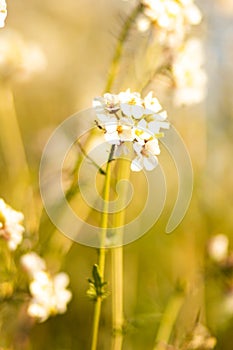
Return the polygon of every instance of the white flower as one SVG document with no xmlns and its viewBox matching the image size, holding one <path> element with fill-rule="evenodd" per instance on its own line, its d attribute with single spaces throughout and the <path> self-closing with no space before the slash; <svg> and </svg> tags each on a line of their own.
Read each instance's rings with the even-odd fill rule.
<svg viewBox="0 0 233 350">
<path fill-rule="evenodd" d="M 139 93 L 135 92 L 130 92 L 130 88 L 128 90 L 119 94 L 120 106 L 122 111 L 126 116 L 135 118 L 136 119 L 140 119 L 143 115 L 145 111 L 145 110 L 142 104 L 142 100 Z"/>
<path fill-rule="evenodd" d="M 120 110 L 120 103 L 118 95 L 107 93 L 105 93 L 103 97 L 98 97 L 94 98 L 93 103 L 93 108 L 95 109 L 97 116 L 100 114 L 104 114 L 108 113 L 113 114 Z"/>
<path fill-rule="evenodd" d="M 209 241 L 208 248 L 208 252 L 210 257 L 217 262 L 220 262 L 227 258 L 228 252 L 229 241 L 227 236 L 223 234 L 219 234 L 215 236 Z"/>
<path fill-rule="evenodd" d="M 140 171 L 144 168 L 149 171 L 153 170 L 158 164 L 158 160 L 156 156 L 156 155 L 160 154 L 160 151 L 157 139 L 153 139 L 148 141 L 143 145 L 139 143 L 135 143 L 134 142 L 133 147 L 137 155 L 137 157 L 132 161 L 131 166 L 131 170 L 134 171 Z"/>
<path fill-rule="evenodd" d="M 203 50 L 200 40 L 196 39 L 190 39 L 185 45 L 181 47 L 173 63 L 172 70 L 175 86 L 174 101 L 176 105 L 188 105 L 197 103 L 201 102 L 204 98 L 206 94 L 206 87 L 207 77 L 205 72 L 203 68 L 204 59 Z M 195 57 L 195 60 L 192 58 Z"/>
<path fill-rule="evenodd" d="M 105 114 L 98 114 L 98 123 L 105 131 L 104 138 L 105 136 L 106 141 L 112 144 L 120 145 L 121 142 L 132 141 L 133 141 L 133 131 L 132 133 L 133 122 L 130 118 L 124 117 L 119 118 L 119 117 L 113 115 Z"/>
<path fill-rule="evenodd" d="M 4 0 L 0 0 L 0 28 L 3 28 L 5 25 L 5 20 L 7 16 L 7 8 L 6 1 Z"/>
<path fill-rule="evenodd" d="M 14 251 L 21 242 L 23 237 L 24 228 L 21 224 L 24 218 L 23 214 L 20 212 L 14 210 L 9 206 L 5 203 L 3 199 L 0 199 L 0 237 L 2 237 L 7 241 L 9 249 Z"/>
<path fill-rule="evenodd" d="M 38 272 L 46 270 L 46 264 L 44 260 L 39 255 L 34 252 L 29 252 L 31 253 L 24 254 L 21 258 L 20 260 L 21 264 L 31 277 L 32 277 Z"/>
<path fill-rule="evenodd" d="M 32 297 L 31 301 L 28 308 L 28 314 L 33 317 L 39 320 L 37 321 L 43 322 L 48 319 L 49 316 L 59 314 L 66 312 L 67 308 L 67 304 L 71 299 L 72 295 L 70 291 L 66 289 L 69 283 L 69 276 L 65 273 L 60 273 L 52 277 L 47 273 L 43 271 L 35 273 L 33 281 L 30 284 L 30 290 Z"/>
</svg>

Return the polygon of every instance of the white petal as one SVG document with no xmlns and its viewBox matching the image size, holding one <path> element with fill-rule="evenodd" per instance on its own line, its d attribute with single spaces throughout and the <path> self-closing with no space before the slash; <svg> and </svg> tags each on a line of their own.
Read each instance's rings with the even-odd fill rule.
<svg viewBox="0 0 233 350">
<path fill-rule="evenodd" d="M 98 107 L 96 108 L 103 106 L 104 104 L 104 99 L 101 97 L 96 97 L 95 99 L 94 97 L 92 104 L 94 108 Z"/>
<path fill-rule="evenodd" d="M 105 130 L 106 128 L 107 133 L 111 133 L 109 134 L 113 133 L 117 131 L 117 124 L 106 123 L 105 126 Z"/>
<path fill-rule="evenodd" d="M 152 155 L 156 155 L 160 154 L 160 150 L 159 146 L 158 141 L 157 139 L 152 139 L 154 140 L 148 141 L 145 145 L 146 152 L 147 150 Z"/>
<path fill-rule="evenodd" d="M 137 125 L 137 128 L 143 130 L 147 129 L 147 121 L 146 123 L 145 119 L 141 119 Z"/>
<path fill-rule="evenodd" d="M 153 119 L 157 121 L 163 121 L 167 119 L 167 113 L 166 111 L 162 111 L 162 112 L 157 113 L 153 115 Z"/>
<path fill-rule="evenodd" d="M 58 274 L 54 277 L 54 284 L 55 288 L 63 288 L 67 287 L 67 286 L 69 283 L 69 277 L 66 273 L 62 272 Z"/>
<path fill-rule="evenodd" d="M 160 128 L 167 129 L 169 129 L 170 124 L 168 122 L 164 122 L 155 121 L 151 122 L 148 125 L 149 130 L 155 134 L 160 132 Z"/>
<path fill-rule="evenodd" d="M 142 157 L 138 157 L 134 159 L 131 163 L 131 170 L 137 172 L 141 171 L 143 168 L 142 161 Z"/>
<path fill-rule="evenodd" d="M 143 157 L 143 163 L 146 170 L 150 171 L 154 169 L 158 164 L 158 160 L 156 156 L 151 156 L 149 157 Z"/>
<path fill-rule="evenodd" d="M 39 322 L 44 322 L 49 316 L 49 310 L 45 308 L 41 305 L 32 302 L 29 306 L 27 311 L 29 315 L 29 316 L 37 318 L 41 321 Z"/>
<path fill-rule="evenodd" d="M 143 116 L 144 112 L 144 108 L 141 106 L 137 105 L 133 105 L 131 106 L 132 110 L 132 114 L 135 119 L 139 119 Z"/>
<path fill-rule="evenodd" d="M 109 117 L 108 114 L 103 114 L 97 113 L 97 118 L 99 122 L 100 120 L 100 122 L 105 124 L 105 123 L 109 121 Z"/>
<path fill-rule="evenodd" d="M 108 132 L 104 134 L 105 140 L 111 144 L 114 144 L 119 145 L 120 143 L 120 141 L 119 136 L 117 131 L 110 133 L 108 133 Z"/>
<path fill-rule="evenodd" d="M 133 147 L 135 151 L 138 155 L 141 155 L 141 150 L 142 152 L 143 145 L 139 144 L 141 143 L 135 142 L 133 143 Z"/>
<path fill-rule="evenodd" d="M 129 117 L 133 116 L 132 115 L 131 105 L 130 105 L 126 103 L 121 103 L 121 109 L 123 113 Z"/>
</svg>

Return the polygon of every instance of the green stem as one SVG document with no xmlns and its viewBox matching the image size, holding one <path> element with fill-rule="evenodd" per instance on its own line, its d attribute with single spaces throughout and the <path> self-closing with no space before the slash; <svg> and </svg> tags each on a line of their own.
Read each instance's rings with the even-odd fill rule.
<svg viewBox="0 0 233 350">
<path fill-rule="evenodd" d="M 99 252 L 99 259 L 98 263 L 100 275 L 103 281 L 104 279 L 105 262 L 106 254 L 105 243 L 106 235 L 108 227 L 108 209 L 110 193 L 111 175 L 111 161 L 112 163 L 115 148 L 114 144 L 111 149 L 107 163 L 106 170 L 105 180 L 103 193 L 103 197 L 104 203 L 101 219 L 101 227 L 100 238 L 101 242 Z M 101 310 L 102 302 L 102 297 L 98 296 L 95 304 L 93 322 L 93 326 L 92 341 L 91 350 L 97 350 L 98 337 L 99 325 Z"/>
<path fill-rule="evenodd" d="M 121 210 L 115 214 L 114 227 L 116 227 L 116 233 L 118 241 L 119 246 L 115 248 L 111 249 L 112 265 L 112 321 L 113 327 L 112 350 L 121 350 L 123 342 L 123 327 L 124 323 L 123 302 L 123 246 L 122 248 L 123 241 L 123 237 L 125 218 L 126 211 L 124 210 L 127 191 L 127 182 L 125 181 L 122 185 L 119 193 L 118 193 L 120 200 L 119 207 Z M 119 165 L 118 176 L 118 180 L 125 180 L 129 179 L 130 171 L 129 162 L 125 160 L 118 160 Z"/>
<path fill-rule="evenodd" d="M 90 161 L 98 170 L 100 174 L 105 175 L 106 175 L 106 172 L 94 161 L 95 160 L 91 158 L 87 153 L 79 141 L 77 141 L 77 144 L 80 150 L 87 159 L 90 160 Z"/>
<path fill-rule="evenodd" d="M 109 71 L 107 82 L 105 87 L 104 92 L 110 92 L 111 89 L 115 80 L 119 67 L 119 65 L 122 54 L 124 44 L 129 34 L 132 25 L 135 20 L 140 12 L 141 12 L 142 7 L 141 2 L 132 12 L 126 20 L 124 25 L 120 33 L 111 64 Z"/>
<path fill-rule="evenodd" d="M 169 343 L 170 337 L 176 320 L 184 300 L 184 293 L 180 291 L 177 291 L 171 298 L 166 308 L 161 321 L 157 334 L 155 341 L 155 345 L 153 349 L 154 350 L 164 350 L 164 345 Z"/>
</svg>

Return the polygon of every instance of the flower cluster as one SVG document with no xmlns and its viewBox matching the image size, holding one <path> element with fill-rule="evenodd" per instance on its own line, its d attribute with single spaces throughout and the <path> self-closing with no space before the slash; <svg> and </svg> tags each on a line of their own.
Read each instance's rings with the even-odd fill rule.
<svg viewBox="0 0 233 350">
<path fill-rule="evenodd" d="M 3 28 L 5 25 L 5 20 L 7 16 L 7 8 L 6 1 L 4 0 L 0 0 L 0 28 Z"/>
<path fill-rule="evenodd" d="M 176 105 L 186 105 L 195 104 L 201 102 L 204 98 L 206 94 L 206 87 L 207 77 L 204 69 L 203 68 L 204 59 L 203 48 L 201 42 L 197 39 L 194 38 L 190 39 L 180 47 L 174 60 L 172 66 L 172 71 L 174 82 L 175 87 L 174 100 Z M 195 57 L 195 60 L 192 58 Z"/>
<path fill-rule="evenodd" d="M 144 18 L 141 18 L 144 24 L 142 27 L 145 31 L 151 24 L 156 26 L 159 31 L 159 37 L 162 41 L 172 45 L 176 42 L 176 44 L 182 41 L 184 37 L 187 30 L 190 26 L 199 24 L 202 18 L 201 12 L 192 0 L 142 0 Z M 139 22 L 139 30 L 140 28 L 140 20 Z M 148 24 L 146 26 L 146 20 Z"/>
<path fill-rule="evenodd" d="M 22 226 L 22 222 L 24 218 L 23 214 L 20 212 L 16 211 L 6 204 L 3 199 L 0 199 L 0 237 L 4 238 L 7 242 L 10 250 L 15 250 L 17 247 L 21 242 L 23 237 L 24 227 Z"/>
<path fill-rule="evenodd" d="M 47 320 L 51 315 L 61 314 L 66 312 L 67 308 L 67 304 L 71 299 L 72 295 L 70 291 L 66 289 L 69 283 L 69 276 L 65 273 L 59 273 L 54 276 L 50 275 L 47 270 L 45 261 L 34 252 L 29 252 L 31 253 L 26 254 L 21 257 L 21 263 L 23 267 L 27 272 L 32 279 L 29 287 L 32 298 L 29 304 L 28 309 L 28 313 L 30 317 L 36 318 L 39 322 L 43 322 Z"/>
<path fill-rule="evenodd" d="M 131 164 L 131 170 L 135 171 L 139 171 L 144 168 L 147 170 L 153 170 L 158 164 L 157 156 L 160 152 L 158 138 L 164 135 L 160 132 L 160 128 L 169 129 L 169 123 L 165 121 L 167 117 L 167 113 L 162 108 L 157 98 L 153 97 L 151 92 L 143 99 L 138 92 L 132 92 L 128 89 L 127 91 L 121 92 L 117 95 L 107 93 L 102 97 L 95 98 L 93 102 L 97 118 L 97 126 L 103 130 L 105 138 L 108 143 L 116 145 L 117 149 L 116 154 L 128 153 L 130 149 L 126 146 L 127 142 L 132 144 L 135 157 Z"/>
</svg>

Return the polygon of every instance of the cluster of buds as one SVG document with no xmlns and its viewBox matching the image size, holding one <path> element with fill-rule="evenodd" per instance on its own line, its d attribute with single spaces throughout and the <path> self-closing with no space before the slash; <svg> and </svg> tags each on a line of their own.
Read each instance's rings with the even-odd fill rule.
<svg viewBox="0 0 233 350">
<path fill-rule="evenodd" d="M 106 141 L 111 144 L 116 146 L 116 155 L 125 154 L 129 153 L 131 143 L 135 157 L 131 164 L 131 171 L 139 171 L 143 169 L 152 170 L 157 166 L 158 162 L 157 155 L 160 154 L 158 139 L 164 135 L 159 129 L 169 129 L 169 124 L 166 120 L 167 114 L 162 108 L 157 98 L 153 97 L 152 91 L 143 99 L 138 92 L 131 92 L 129 89 L 116 95 L 107 93 L 102 97 L 98 97 L 94 99 L 93 104 L 96 114 L 98 127 L 104 130 L 104 136 Z"/>
<path fill-rule="evenodd" d="M 70 300 L 72 296 L 71 291 L 67 289 L 69 282 L 69 278 L 67 274 L 63 272 L 59 273 L 52 277 L 47 270 L 45 261 L 39 256 L 35 252 L 31 252 L 26 254 L 21 257 L 21 263 L 23 267 L 27 272 L 30 278 L 32 279 L 29 286 L 29 289 L 32 297 L 28 307 L 28 315 L 36 319 L 40 322 L 46 321 L 49 317 L 53 315 L 65 313 L 67 309 L 67 305 Z"/>
</svg>

